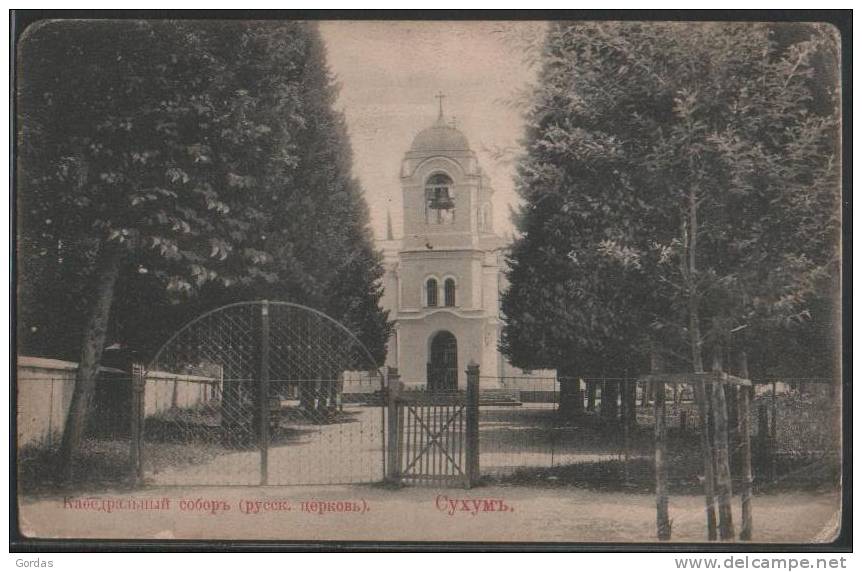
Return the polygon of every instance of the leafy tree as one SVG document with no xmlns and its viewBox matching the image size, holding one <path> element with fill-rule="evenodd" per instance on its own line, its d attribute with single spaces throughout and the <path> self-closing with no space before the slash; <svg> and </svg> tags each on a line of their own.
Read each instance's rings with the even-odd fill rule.
<svg viewBox="0 0 862 572">
<path fill-rule="evenodd" d="M 102 351 L 108 338 L 136 349 L 142 357 L 152 354 L 171 331 L 194 315 L 232 301 L 253 298 L 292 300 L 322 309 L 350 326 L 382 362 L 390 325 L 379 307 L 381 266 L 368 229 L 368 215 L 358 183 L 351 176 L 351 158 L 343 118 L 332 110 L 337 90 L 326 68 L 324 45 L 315 27 L 306 23 L 180 22 L 47 22 L 28 30 L 21 43 L 19 195 L 20 339 L 26 351 L 81 360 L 63 448 L 66 468 L 80 438 Z"/>
<path fill-rule="evenodd" d="M 327 67 L 325 48 L 317 28 L 309 26 L 303 29 L 303 44 L 295 71 L 299 85 L 298 111 L 305 121 L 293 133 L 292 149 L 297 159 L 289 180 L 274 183 L 272 189 L 279 199 L 271 205 L 271 217 L 265 232 L 267 238 L 264 247 L 274 261 L 272 269 L 280 278 L 271 284 L 259 283 L 252 288 L 250 296 L 294 301 L 320 309 L 348 327 L 369 350 L 378 363 L 383 363 L 391 327 L 387 319 L 388 313 L 380 309 L 379 301 L 382 296 L 382 256 L 375 249 L 369 225 L 369 216 L 360 185 L 352 173 L 352 157 L 346 125 L 342 115 L 334 110 L 337 96 L 337 86 Z"/>
<path fill-rule="evenodd" d="M 264 188 L 273 179 L 294 166 L 287 142 L 292 128 L 300 119 L 293 115 L 297 85 L 290 77 L 291 43 L 296 41 L 288 25 L 268 26 L 141 22 L 47 22 L 30 29 L 21 41 L 20 140 L 20 202 L 22 243 L 49 244 L 42 256 L 19 258 L 23 277 L 54 272 L 87 292 L 78 373 L 62 447 L 67 472 L 80 439 L 106 337 L 118 277 L 124 272 L 137 272 L 180 299 L 216 280 L 225 286 L 275 277 L 266 267 L 269 257 L 260 247 L 259 229 L 267 220 Z M 38 287 L 21 298 L 26 308 L 30 297 L 59 311 Z M 64 221 L 57 231 L 43 232 L 48 220 Z M 56 254 L 62 245 L 76 254 L 75 258 Z M 78 285 L 89 277 L 93 285 L 86 289 Z M 243 58 L 261 67 L 241 66 Z"/>
<path fill-rule="evenodd" d="M 839 231 L 839 160 L 835 82 L 824 82 L 837 67 L 836 39 L 827 27 L 794 25 L 655 23 L 560 23 L 550 27 L 541 60 L 543 65 L 528 115 L 527 151 L 520 164 L 518 186 L 526 204 L 517 222 L 521 233 L 512 250 L 508 275 L 511 285 L 502 302 L 506 321 L 501 349 L 518 365 L 569 368 L 585 373 L 643 366 L 651 347 L 661 350 L 673 368 L 703 372 L 705 351 L 718 355 L 731 344 L 756 345 L 812 331 L 812 319 L 831 318 L 829 309 L 813 314 L 812 307 L 837 304 L 831 283 L 837 282 Z M 786 356 L 759 352 L 761 370 Z M 838 347 L 833 334 L 828 340 L 833 356 Z"/>
</svg>

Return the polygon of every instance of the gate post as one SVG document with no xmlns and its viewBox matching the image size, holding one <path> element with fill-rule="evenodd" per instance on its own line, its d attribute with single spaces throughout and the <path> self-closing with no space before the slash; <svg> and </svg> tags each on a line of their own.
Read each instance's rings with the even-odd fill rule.
<svg viewBox="0 0 862 572">
<path fill-rule="evenodd" d="M 269 406 L 269 347 L 270 329 L 269 306 L 268 301 L 263 301 L 261 308 L 261 356 L 259 376 L 258 397 L 260 456 L 260 485 L 266 485 L 268 480 L 268 456 L 270 415 Z"/>
<path fill-rule="evenodd" d="M 131 369 L 130 428 L 130 462 L 133 480 L 135 484 L 141 483 L 143 479 L 142 452 L 144 409 L 144 395 L 146 378 L 143 365 L 135 363 Z"/>
<path fill-rule="evenodd" d="M 387 440 L 386 481 L 393 483 L 398 482 L 400 478 L 400 438 L 399 429 L 400 425 L 398 400 L 401 390 L 400 376 L 397 368 L 389 367 L 387 377 Z"/>
<path fill-rule="evenodd" d="M 466 418 L 466 488 L 471 488 L 478 483 L 480 474 L 479 451 L 479 384 L 480 370 L 479 365 L 472 361 L 467 365 Z"/>
</svg>

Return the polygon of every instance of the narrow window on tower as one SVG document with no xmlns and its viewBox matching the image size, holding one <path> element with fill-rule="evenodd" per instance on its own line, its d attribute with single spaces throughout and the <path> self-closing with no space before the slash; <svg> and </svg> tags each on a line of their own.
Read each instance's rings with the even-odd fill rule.
<svg viewBox="0 0 862 572">
<path fill-rule="evenodd" d="M 433 278 L 429 278 L 426 283 L 426 305 L 429 307 L 436 307 L 438 303 L 438 291 L 438 285 L 437 280 Z"/>
<path fill-rule="evenodd" d="M 453 182 L 450 177 L 441 173 L 431 175 L 427 181 L 425 187 L 425 216 L 427 224 L 450 224 L 454 222 L 455 218 L 455 204 L 453 196 Z"/>
<path fill-rule="evenodd" d="M 456 294 L 455 281 L 451 278 L 447 278 L 444 283 L 444 296 L 445 306 L 450 307 L 454 307 L 456 304 L 455 296 Z"/>
</svg>

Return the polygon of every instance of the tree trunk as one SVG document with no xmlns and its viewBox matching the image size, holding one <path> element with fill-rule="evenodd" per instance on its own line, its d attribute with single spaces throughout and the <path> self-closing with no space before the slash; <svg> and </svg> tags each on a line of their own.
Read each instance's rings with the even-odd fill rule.
<svg viewBox="0 0 862 572">
<path fill-rule="evenodd" d="M 584 398 L 581 379 L 579 377 L 574 384 L 574 390 L 572 396 L 573 401 L 574 411 L 577 415 L 583 414 L 584 410 Z"/>
<path fill-rule="evenodd" d="M 560 383 L 560 400 L 559 411 L 562 416 L 575 416 L 583 412 L 583 402 L 581 390 L 581 382 L 579 378 L 566 376 L 567 380 Z"/>
<path fill-rule="evenodd" d="M 711 438 L 709 409 L 707 402 L 710 389 L 706 382 L 695 383 L 695 398 L 698 405 L 698 411 L 700 418 L 701 442 L 704 465 L 704 488 L 706 509 L 708 540 L 717 540 L 717 530 L 715 506 L 714 481 L 713 458 Z"/>
<path fill-rule="evenodd" d="M 629 424 L 633 427 L 637 427 L 637 384 L 634 380 L 629 383 L 628 406 L 628 418 Z"/>
<path fill-rule="evenodd" d="M 704 373 L 701 346 L 701 336 L 699 320 L 699 296 L 696 280 L 696 255 L 698 226 L 696 189 L 692 186 L 689 191 L 689 197 L 687 259 L 682 262 L 683 275 L 686 279 L 688 292 L 689 342 L 694 373 Z M 708 411 L 710 398 L 710 392 L 705 381 L 695 384 L 695 390 L 701 421 L 701 439 L 704 462 L 704 484 L 708 539 L 713 540 L 717 539 L 714 489 L 713 452 Z"/>
<path fill-rule="evenodd" d="M 313 413 L 315 406 L 315 398 L 314 381 L 307 380 L 303 380 L 298 383 L 300 407 L 307 413 Z"/>
<path fill-rule="evenodd" d="M 621 397 L 620 401 L 621 407 L 621 422 L 627 427 L 631 427 L 635 425 L 636 417 L 636 402 L 635 398 L 636 388 L 636 383 L 632 381 L 626 380 L 621 383 Z"/>
<path fill-rule="evenodd" d="M 61 448 L 61 476 L 64 481 L 70 481 L 73 475 L 73 463 L 80 446 L 87 420 L 87 416 L 94 392 L 102 354 L 105 344 L 107 331 L 116 282 L 119 274 L 122 252 L 119 247 L 107 244 L 102 247 L 99 264 L 94 278 L 95 282 L 94 296 L 90 312 L 83 336 L 81 353 L 68 415 L 66 420 Z"/>
<path fill-rule="evenodd" d="M 602 409 L 606 420 L 613 421 L 617 419 L 619 410 L 618 404 L 620 383 L 616 381 L 603 381 L 602 396 Z"/>
</svg>

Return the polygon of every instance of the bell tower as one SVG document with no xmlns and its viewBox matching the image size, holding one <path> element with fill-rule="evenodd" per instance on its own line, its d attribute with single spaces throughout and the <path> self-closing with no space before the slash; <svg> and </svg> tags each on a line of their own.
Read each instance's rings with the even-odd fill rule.
<svg viewBox="0 0 862 572">
<path fill-rule="evenodd" d="M 421 385 L 432 391 L 446 391 L 464 387 L 466 364 L 474 360 L 488 376 L 500 375 L 501 359 L 496 347 L 499 336 L 499 307 L 501 238 L 493 233 L 491 205 L 492 189 L 466 137 L 443 112 L 444 94 L 438 94 L 439 107 L 436 122 L 418 133 L 401 161 L 400 178 L 403 197 L 403 234 L 396 248 L 389 251 L 390 270 L 387 274 L 386 290 L 396 328 L 390 343 L 389 362 L 398 366 L 407 384 Z"/>
<path fill-rule="evenodd" d="M 435 123 L 418 134 L 403 159 L 401 169 L 401 184 L 403 196 L 404 250 L 476 248 L 481 234 L 492 232 L 490 207 L 492 191 L 464 134 L 455 127 L 454 120 L 447 119 L 443 110 L 443 94 L 438 94 L 439 112 Z"/>
</svg>

